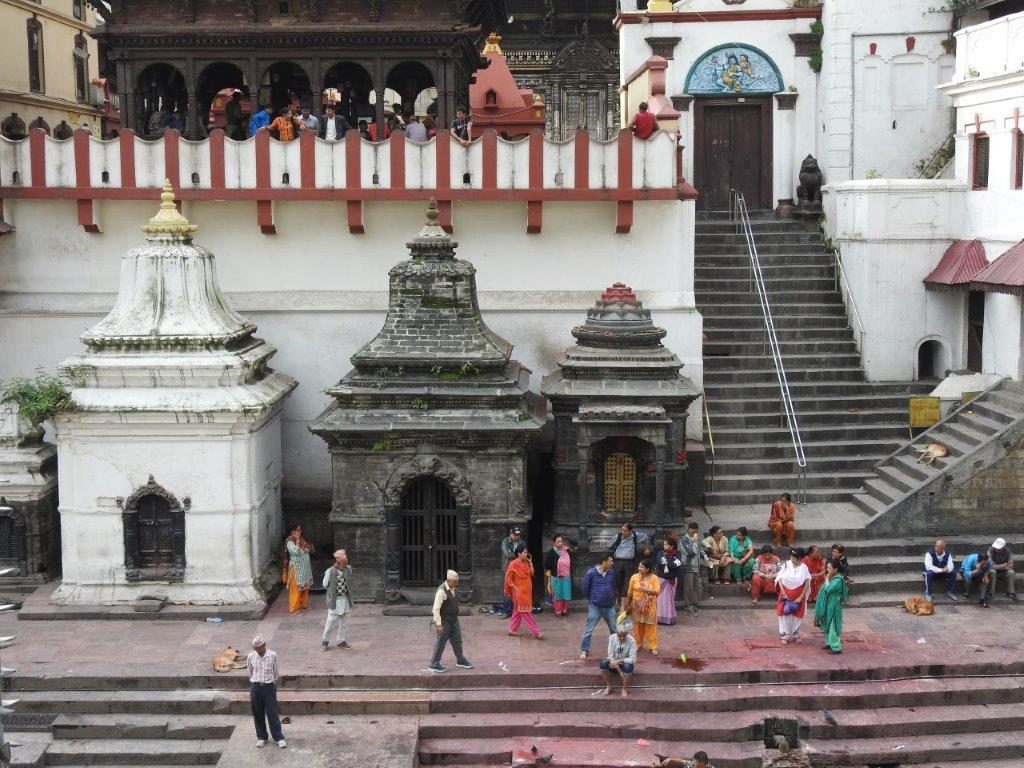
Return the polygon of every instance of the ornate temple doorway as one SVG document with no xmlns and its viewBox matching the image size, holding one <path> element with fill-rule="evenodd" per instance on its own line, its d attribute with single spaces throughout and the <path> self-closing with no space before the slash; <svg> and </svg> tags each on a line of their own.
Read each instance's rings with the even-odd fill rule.
<svg viewBox="0 0 1024 768">
<path fill-rule="evenodd" d="M 457 570 L 458 541 L 458 518 L 456 500 L 448 485 L 435 477 L 423 476 L 410 482 L 403 491 L 400 508 L 400 579 L 402 587 L 434 587 L 444 579 L 448 569 Z"/>
<path fill-rule="evenodd" d="M 612 513 L 634 514 L 636 510 L 636 462 L 633 456 L 624 452 L 616 452 L 606 456 L 604 464 L 604 512 Z"/>
<path fill-rule="evenodd" d="M 763 51 L 748 45 L 729 43 L 712 49 L 697 59 L 687 75 L 685 93 L 694 96 L 694 160 L 695 184 L 700 192 L 697 204 L 699 210 L 728 210 L 731 189 L 743 192 L 747 206 L 750 210 L 772 207 L 772 173 L 773 157 L 772 134 L 773 95 L 784 90 L 783 80 L 775 63 Z"/>
<path fill-rule="evenodd" d="M 123 520 L 124 528 L 126 576 L 129 581 L 144 579 L 179 581 L 184 578 L 185 558 L 185 530 L 184 509 L 174 496 L 157 484 L 151 477 L 148 484 L 131 495 L 124 504 Z"/>
</svg>

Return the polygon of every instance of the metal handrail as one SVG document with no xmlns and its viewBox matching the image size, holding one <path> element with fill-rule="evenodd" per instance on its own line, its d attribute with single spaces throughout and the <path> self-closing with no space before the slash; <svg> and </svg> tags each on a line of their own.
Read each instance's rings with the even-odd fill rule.
<svg viewBox="0 0 1024 768">
<path fill-rule="evenodd" d="M 863 359 L 865 354 L 864 343 L 866 328 L 863 322 L 851 287 L 843 266 L 839 249 L 832 248 L 836 268 L 835 273 L 835 289 L 840 292 L 847 306 L 848 315 L 852 316 L 858 326 L 859 340 L 857 347 Z"/>
<path fill-rule="evenodd" d="M 702 406 L 705 425 L 705 433 L 707 437 L 707 448 L 710 455 L 710 468 L 711 472 L 710 483 L 710 491 L 714 493 L 716 471 L 715 473 L 715 450 L 713 432 L 709 411 L 707 405 L 707 395 L 705 391 L 702 395 Z"/>
<path fill-rule="evenodd" d="M 794 451 L 797 470 L 797 500 L 803 500 L 806 489 L 806 473 L 807 461 L 790 388 L 783 361 L 755 241 L 748 211 L 743 193 L 736 190 L 730 190 L 730 216 L 736 216 L 737 229 L 742 228 L 747 244 L 750 263 L 751 292 L 756 287 L 765 325 L 765 345 L 770 350 L 780 390 L 780 426 L 784 420 L 788 428 Z"/>
<path fill-rule="evenodd" d="M 955 139 L 956 129 L 954 128 L 945 138 L 939 146 L 921 167 L 918 178 L 928 178 L 933 179 L 937 178 L 948 165 L 955 153 L 949 151 L 949 156 L 939 169 L 932 170 L 933 163 L 940 154 L 947 150 L 947 145 L 953 142 L 954 146 L 950 148 L 955 150 Z M 931 169 L 933 175 L 927 175 Z"/>
</svg>

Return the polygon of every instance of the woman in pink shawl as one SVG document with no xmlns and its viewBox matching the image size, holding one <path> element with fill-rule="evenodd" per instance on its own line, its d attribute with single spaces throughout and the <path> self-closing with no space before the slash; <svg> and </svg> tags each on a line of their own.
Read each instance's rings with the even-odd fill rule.
<svg viewBox="0 0 1024 768">
<path fill-rule="evenodd" d="M 571 560 L 569 550 L 562 535 L 556 534 L 553 539 L 553 547 L 546 555 L 544 565 L 546 584 L 546 590 L 551 599 L 555 616 L 567 616 L 569 611 L 569 603 L 572 591 L 571 568 Z"/>
<path fill-rule="evenodd" d="M 787 645 L 790 641 L 801 643 L 799 632 L 802 620 L 805 614 L 812 577 L 810 571 L 802 561 L 805 553 L 802 549 L 792 547 L 788 560 L 776 576 L 777 594 L 776 612 L 778 617 L 780 640 L 783 645 Z"/>
</svg>

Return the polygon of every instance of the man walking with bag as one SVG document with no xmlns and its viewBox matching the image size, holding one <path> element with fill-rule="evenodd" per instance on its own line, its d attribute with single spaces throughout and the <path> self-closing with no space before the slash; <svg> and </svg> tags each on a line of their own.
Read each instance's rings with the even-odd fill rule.
<svg viewBox="0 0 1024 768">
<path fill-rule="evenodd" d="M 434 651 L 428 669 L 435 673 L 443 673 L 447 671 L 440 661 L 446 645 L 450 642 L 456 658 L 456 666 L 466 669 L 473 669 L 473 666 L 463 653 L 461 629 L 459 619 L 459 605 L 456 593 L 459 582 L 459 574 L 453 570 L 447 570 L 447 580 L 439 586 L 435 595 L 432 612 L 434 625 L 437 635 Z"/>
<path fill-rule="evenodd" d="M 352 580 L 352 568 L 348 563 L 346 550 L 340 549 L 334 552 L 335 563 L 324 573 L 323 584 L 326 591 L 327 609 L 327 618 L 322 637 L 321 651 L 328 651 L 331 630 L 337 625 L 337 647 L 347 650 L 351 648 L 347 641 L 347 627 L 352 608 L 351 584 Z"/>
</svg>

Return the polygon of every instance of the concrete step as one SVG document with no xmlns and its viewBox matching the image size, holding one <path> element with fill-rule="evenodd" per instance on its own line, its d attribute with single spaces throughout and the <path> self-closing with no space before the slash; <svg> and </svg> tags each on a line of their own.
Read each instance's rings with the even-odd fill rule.
<svg viewBox="0 0 1024 768">
<path fill-rule="evenodd" d="M 783 354 L 783 362 L 787 370 L 821 369 L 831 367 L 842 369 L 860 369 L 860 356 L 855 352 L 838 352 L 826 360 L 815 354 Z M 766 354 L 736 354 L 734 355 L 710 356 L 705 359 L 705 374 L 709 371 L 750 370 L 770 369 L 774 372 L 774 358 Z"/>
<path fill-rule="evenodd" d="M 729 286 L 711 289 L 695 289 L 695 298 L 698 310 L 704 311 L 705 305 L 725 305 L 737 308 L 750 305 L 760 307 L 759 293 L 740 288 L 737 282 L 732 290 L 728 290 Z M 769 299 L 773 314 L 777 311 L 777 307 L 799 305 L 836 303 L 842 306 L 841 294 L 831 289 L 831 283 L 827 289 L 801 289 L 769 291 Z"/>
<path fill-rule="evenodd" d="M 803 396 L 794 393 L 794 403 L 798 414 L 814 412 L 844 410 L 851 412 L 873 410 L 879 408 L 902 411 L 904 418 L 907 411 L 907 397 L 912 392 L 878 392 L 870 390 L 854 397 L 843 394 Z M 772 413 L 777 415 L 779 411 L 779 401 L 750 401 L 729 396 L 729 392 L 707 393 L 707 403 L 713 419 L 724 413 L 738 413 L 745 410 L 752 414 Z"/>
<path fill-rule="evenodd" d="M 779 231 L 764 231 L 755 233 L 755 242 L 767 244 L 782 242 L 821 243 L 820 233 L 812 231 L 800 230 L 783 230 Z M 695 241 L 698 253 L 704 245 L 727 244 L 746 244 L 746 237 L 744 233 L 724 232 L 708 232 L 698 228 L 695 234 Z"/>
<path fill-rule="evenodd" d="M 786 338 L 779 336 L 778 345 L 784 361 L 796 352 L 812 352 L 822 360 L 835 355 L 853 355 L 857 352 L 854 340 L 802 340 L 799 336 Z M 750 356 L 765 355 L 770 348 L 761 338 L 753 337 L 746 343 L 738 341 L 718 342 L 713 332 L 705 332 L 708 339 L 703 346 L 704 358 L 705 362 L 715 357 L 730 358 L 740 356 Z"/>
<path fill-rule="evenodd" d="M 751 228 L 754 233 L 765 232 L 806 232 L 819 233 L 820 230 L 816 222 L 806 222 L 789 219 L 778 219 L 766 217 L 751 217 Z M 736 221 L 729 221 L 728 214 L 722 215 L 718 212 L 700 212 L 695 222 L 695 229 L 697 233 L 710 233 L 714 232 L 729 233 L 736 233 Z"/>
<path fill-rule="evenodd" d="M 683 754 L 690 755 L 705 747 L 700 739 L 690 742 L 662 742 L 651 740 L 644 746 L 638 745 L 636 739 L 595 739 L 558 737 L 535 738 L 531 737 L 483 739 L 423 739 L 419 745 L 418 754 L 420 765 L 479 766 L 537 765 L 536 756 L 554 755 L 551 764 L 561 768 L 622 768 L 651 765 L 656 754 L 669 755 Z M 762 768 L 761 742 L 715 744 L 715 765 L 719 768 Z M 538 748 L 536 753 L 531 752 L 532 747 Z"/>
<path fill-rule="evenodd" d="M 772 473 L 770 480 L 763 474 L 726 474 L 716 473 L 715 486 L 716 494 L 741 491 L 759 491 L 766 499 L 777 498 L 778 488 L 796 489 L 797 485 L 797 477 L 791 464 L 789 472 L 778 470 L 778 474 Z M 863 481 L 864 474 L 860 472 L 808 472 L 806 479 L 807 488 L 816 490 L 847 491 L 854 488 Z"/>
<path fill-rule="evenodd" d="M 809 243 L 793 242 L 788 239 L 784 239 L 780 242 L 766 243 L 759 242 L 755 236 L 755 245 L 758 255 L 785 255 L 789 256 L 814 253 L 827 254 L 822 243 Z M 726 255 L 743 255 L 748 254 L 748 248 L 745 242 L 720 244 L 702 243 L 695 251 L 695 261 L 701 261 L 705 256 Z"/>
<path fill-rule="evenodd" d="M 795 314 L 793 315 L 778 315 L 773 318 L 777 332 L 786 329 L 817 328 L 831 327 L 849 329 L 849 322 L 845 316 L 819 316 L 812 314 L 803 315 Z M 760 331 L 763 327 L 763 321 L 761 316 L 730 314 L 704 315 L 704 331 L 733 330 L 743 330 Z"/>
<path fill-rule="evenodd" d="M 815 255 L 808 255 L 805 259 L 798 261 L 773 261 L 769 263 L 761 263 L 762 273 L 765 280 L 784 279 L 805 277 L 810 278 L 827 278 L 834 281 L 835 277 L 834 263 Z M 696 279 L 728 279 L 749 282 L 751 276 L 749 259 L 726 257 L 718 257 L 703 260 L 694 266 Z"/>
<path fill-rule="evenodd" d="M 46 765 L 59 765 L 63 766 L 79 764 L 100 765 L 129 764 L 134 766 L 155 765 L 216 765 L 227 742 L 219 740 L 185 740 L 119 739 L 110 741 L 86 739 L 82 740 L 64 740 L 54 741 L 47 750 L 45 755 Z"/>
<path fill-rule="evenodd" d="M 776 326 L 776 335 L 780 342 L 828 341 L 845 344 L 854 340 L 853 331 L 847 327 L 797 328 Z M 735 343 L 743 345 L 760 340 L 764 325 L 760 321 L 750 327 L 727 327 L 703 328 L 708 341 L 716 344 Z M 845 349 L 856 351 L 852 346 Z"/>
<path fill-rule="evenodd" d="M 879 443 L 888 444 L 901 441 L 907 433 L 898 425 L 868 425 L 856 424 L 834 425 L 806 425 L 800 424 L 800 435 L 805 445 L 814 445 L 820 449 L 831 444 L 840 448 L 845 445 L 855 448 Z M 791 442 L 788 426 L 773 426 L 760 428 L 720 428 L 715 431 L 716 445 L 760 445 Z M 856 454 L 855 449 L 850 452 Z"/>
<path fill-rule="evenodd" d="M 846 396 L 855 399 L 874 394 L 883 395 L 896 395 L 902 393 L 907 396 L 927 390 L 916 382 L 904 384 L 900 383 L 882 383 L 861 381 L 828 383 L 824 382 L 799 382 L 791 383 L 791 392 L 794 399 L 814 399 L 831 396 Z M 746 384 L 741 383 L 719 384 L 710 393 L 710 397 L 720 401 L 724 399 L 757 400 L 765 403 L 766 409 L 777 408 L 778 384 L 766 382 Z"/>
<path fill-rule="evenodd" d="M 832 293 L 836 291 L 834 281 L 830 276 L 817 277 L 808 275 L 798 276 L 764 275 L 764 285 L 770 297 L 774 299 L 777 295 L 806 294 L 810 292 L 821 293 Z M 744 294 L 756 296 L 756 288 L 750 288 L 748 278 L 742 275 L 724 276 L 712 274 L 695 278 L 694 290 L 698 297 L 723 294 Z"/>
<path fill-rule="evenodd" d="M 866 410 L 857 408 L 841 410 L 804 410 L 797 404 L 798 417 L 801 427 L 844 425 L 880 425 L 899 424 L 901 419 L 906 419 L 906 409 L 878 409 Z M 725 428 L 778 428 L 785 421 L 780 421 L 781 412 L 777 410 L 771 413 L 750 413 L 723 411 L 712 412 L 709 400 L 709 410 L 713 431 Z"/>
<path fill-rule="evenodd" d="M 113 715 L 92 715 L 60 714 L 51 726 L 54 740 L 117 739 L 185 739 L 190 740 L 229 739 L 238 722 L 237 718 L 229 716 L 206 715 L 195 717 L 168 717 L 164 715 L 123 714 Z"/>
<path fill-rule="evenodd" d="M 929 766 L 944 765 L 946 760 L 966 760 L 985 761 L 984 765 L 1002 765 L 1001 760 L 1005 758 L 1019 758 L 1024 751 L 1024 729 L 1002 732 L 997 739 L 990 734 L 955 733 L 940 740 L 929 735 L 889 737 L 874 739 L 855 739 L 809 740 L 803 744 L 811 759 L 811 766 L 846 766 L 883 765 L 887 766 L 921 764 Z M 898 756 L 900 763 L 893 763 L 894 756 Z"/>
<path fill-rule="evenodd" d="M 788 302 L 772 303 L 773 318 L 778 325 L 778 318 L 788 315 L 798 315 L 811 318 L 813 324 L 817 324 L 819 318 L 829 316 L 840 316 L 846 321 L 845 307 L 836 294 L 830 302 L 806 302 L 802 303 Z M 756 301 L 739 303 L 734 303 L 717 298 L 713 300 L 697 301 L 697 308 L 705 317 L 728 316 L 752 316 L 763 317 L 761 307 Z"/>
<path fill-rule="evenodd" d="M 834 266 L 834 260 L 831 254 L 823 252 L 809 252 L 805 253 L 759 253 L 758 262 L 763 270 L 775 267 L 786 267 L 807 264 L 818 264 Z M 749 254 L 745 251 L 741 253 L 695 254 L 695 268 L 712 267 L 744 267 L 749 268 L 750 264 Z"/>
<path fill-rule="evenodd" d="M 783 366 L 788 384 L 816 382 L 853 382 L 864 381 L 864 371 L 859 368 L 804 368 L 789 366 L 784 361 Z M 706 369 L 704 375 L 705 388 L 713 392 L 718 385 L 732 383 L 745 383 L 750 385 L 762 383 L 777 383 L 779 375 L 774 367 L 761 369 L 752 369 L 738 368 L 730 370 Z"/>
<path fill-rule="evenodd" d="M 708 505 L 744 506 L 751 505 L 770 505 L 779 495 L 773 489 L 779 487 L 796 489 L 796 476 L 790 473 L 785 475 L 775 476 L 762 476 L 761 487 L 755 490 L 720 490 L 720 485 L 716 483 L 715 490 L 706 492 L 704 502 Z M 820 488 L 809 486 L 800 497 L 801 501 L 809 503 L 833 503 L 840 502 L 849 503 L 853 494 L 859 491 L 859 486 L 853 483 L 862 481 L 863 476 L 859 476 L 856 480 L 849 480 L 845 487 L 829 488 Z"/>
</svg>

